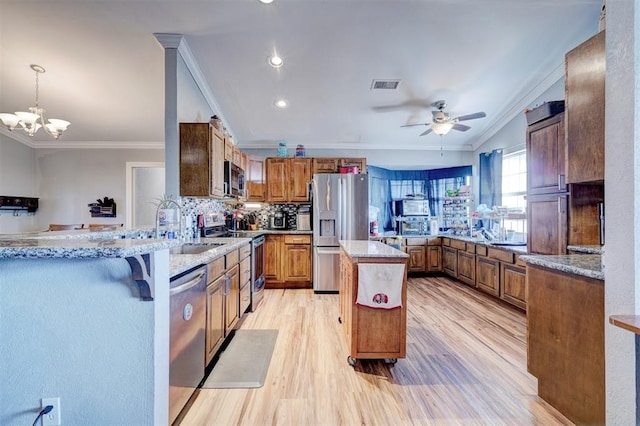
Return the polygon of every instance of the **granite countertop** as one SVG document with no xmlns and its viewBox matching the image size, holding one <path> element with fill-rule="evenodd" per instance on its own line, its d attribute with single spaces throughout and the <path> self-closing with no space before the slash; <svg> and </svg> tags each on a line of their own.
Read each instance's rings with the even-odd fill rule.
<svg viewBox="0 0 640 426">
<path fill-rule="evenodd" d="M 312 235 L 314 231 L 310 230 L 294 230 L 296 229 L 288 230 L 282 230 L 262 229 L 257 230 L 252 230 L 232 231 L 233 235 L 240 238 L 253 238 L 261 235 L 274 234 L 285 234 L 308 235 Z"/>
<path fill-rule="evenodd" d="M 0 239 L 0 258 L 125 258 L 147 253 L 180 245 L 179 240 L 133 239 L 95 239 L 79 238 L 71 239 L 67 238 L 57 239 L 23 238 L 21 239 Z"/>
<path fill-rule="evenodd" d="M 340 240 L 340 245 L 350 257 L 375 257 L 398 258 L 407 258 L 409 255 L 401 251 L 380 242 L 375 241 L 357 240 Z"/>
<path fill-rule="evenodd" d="M 221 238 L 201 238 L 200 243 L 222 243 L 225 245 L 219 246 L 214 246 L 208 250 L 198 254 L 170 254 L 170 258 L 169 273 L 171 277 L 186 271 L 196 266 L 208 263 L 242 246 L 251 242 L 251 238 L 230 238 L 225 237 Z"/>
<path fill-rule="evenodd" d="M 574 255 L 526 255 L 520 256 L 521 260 L 529 264 L 556 270 L 567 273 L 583 276 L 600 280 L 604 280 L 604 273 L 601 267 L 601 256 L 597 254 L 578 254 Z"/>
<path fill-rule="evenodd" d="M 566 249 L 571 250 L 577 253 L 598 254 L 602 254 L 604 249 L 603 246 L 599 245 L 570 245 L 566 247 L 568 248 Z"/>
<path fill-rule="evenodd" d="M 143 228 L 110 230 L 106 231 L 105 230 L 93 231 L 88 229 L 53 231 L 46 231 L 9 234 L 0 234 L 0 240 L 38 239 L 139 239 L 152 238 L 155 234 L 155 228 L 148 227 Z"/>
<path fill-rule="evenodd" d="M 512 251 L 519 255 L 527 253 L 527 246 L 525 242 L 523 245 L 514 245 L 510 242 L 504 243 L 498 243 L 476 238 L 446 234 L 433 235 L 427 234 L 429 235 L 381 235 L 374 237 L 368 237 L 372 241 L 380 241 L 387 238 L 401 238 L 405 239 L 410 238 L 424 238 L 428 239 L 441 238 L 448 238 L 491 247 L 499 248 L 505 250 Z"/>
</svg>

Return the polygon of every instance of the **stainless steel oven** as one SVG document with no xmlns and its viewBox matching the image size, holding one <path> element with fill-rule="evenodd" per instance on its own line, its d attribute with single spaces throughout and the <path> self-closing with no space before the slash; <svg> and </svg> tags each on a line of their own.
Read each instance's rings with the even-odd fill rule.
<svg viewBox="0 0 640 426">
<path fill-rule="evenodd" d="M 406 199 L 395 201 L 395 216 L 430 216 L 429 201 L 425 199 Z"/>
<path fill-rule="evenodd" d="M 396 218 L 398 230 L 398 234 L 403 235 L 425 235 L 429 234 L 430 218 L 429 216 L 406 216 L 402 217 Z"/>
<path fill-rule="evenodd" d="M 265 280 L 264 274 L 265 266 L 264 246 L 265 240 L 264 234 L 252 239 L 252 277 L 251 312 L 255 311 L 262 301 L 264 296 Z"/>
</svg>

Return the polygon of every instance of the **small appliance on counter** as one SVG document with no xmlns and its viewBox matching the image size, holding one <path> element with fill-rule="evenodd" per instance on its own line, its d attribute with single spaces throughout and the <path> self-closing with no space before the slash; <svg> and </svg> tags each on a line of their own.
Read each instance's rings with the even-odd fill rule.
<svg viewBox="0 0 640 426">
<path fill-rule="evenodd" d="M 283 211 L 277 211 L 269 216 L 269 225 L 270 229 L 284 230 L 287 229 L 287 213 Z"/>
<path fill-rule="evenodd" d="M 301 206 L 298 210 L 296 221 L 297 230 L 304 231 L 309 231 L 312 229 L 311 224 L 311 214 L 309 206 Z"/>
</svg>

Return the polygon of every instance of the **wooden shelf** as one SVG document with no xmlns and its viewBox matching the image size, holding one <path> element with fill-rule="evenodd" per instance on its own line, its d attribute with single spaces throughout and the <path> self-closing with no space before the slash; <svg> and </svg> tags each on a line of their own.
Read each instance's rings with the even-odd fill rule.
<svg viewBox="0 0 640 426">
<path fill-rule="evenodd" d="M 611 315 L 609 318 L 609 322 L 613 325 L 627 330 L 640 335 L 640 315 Z"/>
</svg>

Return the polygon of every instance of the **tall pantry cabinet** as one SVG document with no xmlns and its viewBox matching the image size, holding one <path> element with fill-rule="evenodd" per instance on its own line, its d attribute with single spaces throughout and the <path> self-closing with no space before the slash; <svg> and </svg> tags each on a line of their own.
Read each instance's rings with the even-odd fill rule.
<svg viewBox="0 0 640 426">
<path fill-rule="evenodd" d="M 564 112 L 528 126 L 526 138 L 527 162 L 527 212 L 528 242 L 527 252 L 532 253 L 549 255 L 565 253 L 567 244 L 567 214 L 568 194 L 565 179 L 565 133 Z"/>
</svg>

